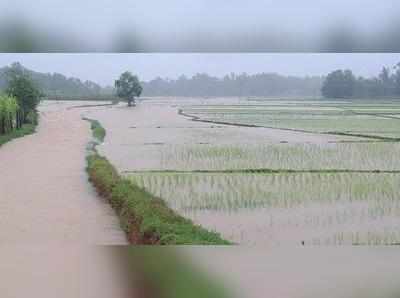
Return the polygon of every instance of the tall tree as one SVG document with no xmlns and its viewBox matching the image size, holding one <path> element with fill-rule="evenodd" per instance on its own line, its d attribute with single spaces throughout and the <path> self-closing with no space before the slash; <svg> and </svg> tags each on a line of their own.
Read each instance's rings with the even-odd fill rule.
<svg viewBox="0 0 400 298">
<path fill-rule="evenodd" d="M 385 96 L 391 95 L 393 92 L 393 83 L 390 72 L 390 69 L 386 67 L 383 67 L 378 77 L 379 83 L 379 89 L 378 91 L 380 95 Z"/>
<path fill-rule="evenodd" d="M 117 96 L 127 101 L 128 102 L 128 106 L 130 106 L 134 105 L 135 101 L 135 97 L 139 97 L 140 96 L 142 91 L 142 87 L 137 76 L 131 74 L 131 73 L 127 71 L 123 73 L 122 73 L 119 79 L 115 81 L 115 85 L 116 91 Z"/>
<path fill-rule="evenodd" d="M 42 96 L 42 93 L 34 83 L 30 77 L 18 63 L 14 63 L 7 71 L 7 84 L 6 93 L 11 96 L 16 98 L 19 108 L 17 118 L 17 123 L 19 127 L 22 123 L 33 122 L 36 118 L 36 109 L 39 103 Z"/>
<path fill-rule="evenodd" d="M 355 87 L 355 78 L 353 74 L 350 70 L 337 70 L 328 74 L 323 84 L 321 91 L 323 96 L 329 98 L 349 98 L 353 96 Z"/>
<path fill-rule="evenodd" d="M 395 90 L 395 94 L 398 96 L 400 96 L 400 63 L 398 63 L 395 67 L 396 73 L 395 71 L 394 78 Z"/>
</svg>

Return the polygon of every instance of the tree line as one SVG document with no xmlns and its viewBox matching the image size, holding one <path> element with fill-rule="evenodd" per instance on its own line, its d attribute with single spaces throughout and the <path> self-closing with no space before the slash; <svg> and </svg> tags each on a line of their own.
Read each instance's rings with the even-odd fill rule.
<svg viewBox="0 0 400 298">
<path fill-rule="evenodd" d="M 374 99 L 383 98 L 400 98 L 400 63 L 391 68 L 385 67 L 384 66 L 378 75 L 370 78 L 365 78 L 361 76 L 356 77 L 351 70 L 336 70 L 328 74 L 322 86 L 321 91 L 322 95 L 326 98 L 350 98 L 376 98 Z"/>
<path fill-rule="evenodd" d="M 7 73 L 11 70 L 17 70 L 26 74 L 29 75 L 32 80 L 42 91 L 47 96 L 57 97 L 68 96 L 82 96 L 87 97 L 100 96 L 104 94 L 112 94 L 112 88 L 104 88 L 97 84 L 91 81 L 81 81 L 80 79 L 72 77 L 67 77 L 59 73 L 42 73 L 33 71 L 23 67 L 20 63 L 16 62 L 9 66 L 0 68 L 0 90 L 4 90 L 8 83 L 8 77 Z"/>
<path fill-rule="evenodd" d="M 250 75 L 245 73 L 239 74 L 230 73 L 221 78 L 202 73 L 188 77 L 183 75 L 176 79 L 163 78 L 159 77 L 149 81 L 139 81 L 143 96 L 222 97 L 310 97 L 317 98 L 321 97 L 334 99 L 347 98 L 400 98 L 400 63 L 392 68 L 383 67 L 381 72 L 373 77 L 367 78 L 360 76 L 356 77 L 351 70 L 334 70 L 326 76 L 307 76 L 303 77 L 285 76 L 274 73 L 263 73 Z M 121 89 L 122 85 L 103 87 L 91 81 L 82 81 L 76 78 L 70 78 L 58 73 L 49 74 L 41 73 L 26 69 L 20 63 L 13 63 L 11 66 L 0 68 L 0 90 L 5 90 L 8 83 L 7 73 L 11 70 L 22 72 L 29 76 L 34 84 L 40 88 L 45 96 L 54 99 L 61 99 L 65 98 L 107 100 L 118 97 L 127 96 L 121 93 L 124 88 Z"/>
<path fill-rule="evenodd" d="M 209 96 L 216 97 L 220 96 L 224 97 L 233 96 L 262 96 L 266 97 L 281 96 L 319 96 L 323 78 L 319 76 L 309 76 L 303 77 L 285 76 L 274 73 L 263 73 L 251 75 L 245 73 L 239 74 L 232 73 L 221 78 L 216 77 L 203 73 L 199 73 L 189 78 L 183 75 L 175 80 L 169 79 L 157 78 L 146 82 L 142 82 L 143 90 L 143 96 L 194 96 L 205 97 Z"/>
<path fill-rule="evenodd" d="M 319 76 L 300 77 L 290 76 L 284 76 L 274 73 L 265 73 L 250 75 L 245 73 L 239 74 L 232 73 L 220 78 L 203 73 L 199 73 L 191 77 L 181 76 L 176 80 L 159 77 L 146 82 L 142 81 L 140 83 L 143 89 L 142 96 L 196 96 L 200 97 L 215 96 L 267 96 L 305 96 L 309 97 L 314 96 L 319 96 L 323 78 Z M 89 98 L 103 98 L 109 96 L 118 96 L 118 88 L 114 88 L 109 86 L 103 87 L 91 81 L 82 81 L 78 78 L 68 77 L 58 73 L 42 73 L 33 71 L 23 67 L 20 63 L 16 62 L 9 66 L 0 68 L 0 90 L 4 90 L 7 84 L 7 72 L 11 69 L 17 69 L 29 75 L 36 85 L 40 87 L 44 95 L 50 98 L 76 97 Z"/>
<path fill-rule="evenodd" d="M 7 134 L 15 130 L 21 129 L 24 124 L 36 124 L 37 120 L 37 113 L 36 109 L 43 95 L 39 88 L 36 85 L 27 72 L 18 67 L 11 67 L 5 72 L 6 84 L 4 90 L 4 94 L 0 94 L 0 135 Z"/>
</svg>

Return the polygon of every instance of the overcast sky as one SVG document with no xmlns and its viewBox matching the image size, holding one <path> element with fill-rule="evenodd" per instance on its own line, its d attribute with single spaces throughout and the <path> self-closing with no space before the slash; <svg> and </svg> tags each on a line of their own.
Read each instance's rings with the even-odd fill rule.
<svg viewBox="0 0 400 298">
<path fill-rule="evenodd" d="M 214 42 L 220 45 L 228 42 L 230 35 L 240 35 L 231 49 L 238 51 L 244 51 L 238 43 L 247 45 L 249 49 L 259 49 L 268 48 L 268 42 L 259 46 L 258 32 L 272 37 L 270 42 L 276 40 L 278 49 L 289 39 L 296 38 L 297 44 L 290 44 L 291 51 L 299 51 L 299 44 L 304 41 L 310 48 L 322 41 L 330 30 L 348 30 L 351 41 L 355 38 L 374 43 L 374 38 L 367 38 L 363 35 L 379 34 L 379 37 L 386 37 L 390 32 L 384 28 L 393 28 L 395 33 L 393 39 L 398 39 L 398 13 L 400 9 L 400 0 L 305 0 L 301 1 L 291 0 L 250 0 L 246 1 L 236 0 L 225 1 L 205 0 L 172 0 L 168 1 L 152 0 L 141 1 L 135 0 L 68 0 L 36 0 L 32 6 L 32 0 L 1 0 L 0 5 L 0 19 L 26 23 L 30 29 L 34 28 L 53 32 L 55 37 L 68 33 L 82 44 L 87 43 L 98 45 L 96 49 L 105 49 L 101 45 L 116 42 L 121 34 L 133 35 L 135 43 L 142 44 L 145 49 L 155 48 L 164 51 L 170 47 L 184 50 L 188 48 L 201 51 L 204 47 L 212 51 Z M 189 45 L 184 42 L 188 39 L 196 45 Z M 203 39 L 199 40 L 199 33 Z"/>
<path fill-rule="evenodd" d="M 357 75 L 369 76 L 376 75 L 383 66 L 393 66 L 400 62 L 400 54 L 274 54 L 270 53 L 260 54 L 248 54 L 242 53 L 232 54 L 111 54 L 10 54 L 2 53 L 0 57 L 0 67 L 7 65 L 17 61 L 30 69 L 41 72 L 56 72 L 86 80 L 91 80 L 102 85 L 112 85 L 114 81 L 122 72 L 127 70 L 139 75 L 140 79 L 146 81 L 159 76 L 163 77 L 176 78 L 183 74 L 189 76 L 201 72 L 220 77 L 231 72 L 239 73 L 246 72 L 250 74 L 265 72 L 275 72 L 280 74 L 301 76 L 310 75 L 324 75 L 333 70 L 341 68 L 351 69 Z"/>
<path fill-rule="evenodd" d="M 254 29 L 258 26 L 272 25 L 298 31 L 319 29 L 322 25 L 330 25 L 338 21 L 356 24 L 361 28 L 368 30 L 385 22 L 392 17 L 396 17 L 400 4 L 398 0 L 305 0 L 301 1 L 285 0 L 276 1 L 272 0 L 250 0 L 246 1 L 236 0 L 225 1 L 205 0 L 198 1 L 180 0 L 161 1 L 157 0 L 138 1 L 132 0 L 119 0 L 118 5 L 112 0 L 69 0 L 36 0 L 33 6 L 31 0 L 1 0 L 0 5 L 0 16 L 17 16 L 32 20 L 37 23 L 54 24 L 68 28 L 72 31 L 84 32 L 95 37 L 106 34 L 113 33 L 113 29 L 131 25 L 144 33 L 183 32 L 194 29 L 215 30 L 224 29 L 228 31 L 242 28 L 247 29 Z"/>
</svg>

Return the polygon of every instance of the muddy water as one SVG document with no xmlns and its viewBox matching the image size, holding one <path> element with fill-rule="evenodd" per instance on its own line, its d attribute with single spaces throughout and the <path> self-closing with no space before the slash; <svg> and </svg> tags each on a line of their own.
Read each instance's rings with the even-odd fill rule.
<svg viewBox="0 0 400 298">
<path fill-rule="evenodd" d="M 254 210 L 242 210 L 238 212 L 208 211 L 201 211 L 188 213 L 188 217 L 192 218 L 195 222 L 202 225 L 211 230 L 218 231 L 227 239 L 235 243 L 254 246 L 272 247 L 277 246 L 290 247 L 306 245 L 319 246 L 366 245 L 390 245 L 399 242 L 400 236 L 400 218 L 395 215 L 384 215 L 376 216 L 370 215 L 369 208 L 372 204 L 368 202 L 339 202 L 335 204 L 324 204 L 316 203 L 304 207 L 290 208 L 261 208 Z"/>
<path fill-rule="evenodd" d="M 154 102 L 150 100 L 142 102 L 135 107 L 130 109 L 124 105 L 85 111 L 85 117 L 98 119 L 107 130 L 107 137 L 105 143 L 99 147 L 100 152 L 107 156 L 120 171 L 139 170 L 158 170 L 163 167 L 161 150 L 163 146 L 197 145 L 208 144 L 213 145 L 279 143 L 284 142 L 293 143 L 326 144 L 337 141 L 336 137 L 332 136 L 262 128 L 249 128 L 190 121 L 190 118 L 178 114 L 179 106 L 173 105 L 163 102 Z"/>
<path fill-rule="evenodd" d="M 218 280 L 224 281 L 235 291 L 238 297 L 287 297 L 291 298 L 320 297 L 338 298 L 347 297 L 383 297 L 394 298 L 399 296 L 398 275 L 400 273 L 397 264 L 400 260 L 396 249 L 387 247 L 373 248 L 309 248 L 305 247 L 275 248 L 266 247 L 264 239 L 261 245 L 242 247 L 189 247 L 177 248 L 177 251 L 188 255 L 191 260 Z M 106 142 L 99 149 L 101 153 L 106 155 L 121 171 L 128 170 L 159 169 L 160 165 L 159 147 L 168 144 L 194 144 L 215 142 L 220 144 L 247 143 L 263 141 L 275 143 L 280 141 L 322 143 L 337 140 L 333 137 L 265 129 L 242 128 L 229 126 L 213 127 L 209 124 L 194 122 L 177 114 L 178 107 L 160 102 L 142 102 L 137 107 L 129 109 L 122 105 L 109 108 L 93 109 L 85 111 L 85 116 L 99 120 L 107 130 Z M 252 213 L 233 214 L 229 217 L 218 214 L 200 214 L 197 221 L 205 226 L 228 230 L 234 228 L 240 232 L 232 238 L 243 237 L 253 244 L 257 241 L 257 228 L 265 229 L 264 210 L 260 210 L 261 215 Z M 294 227 L 286 236 L 296 236 L 290 239 L 299 244 L 304 235 L 295 235 L 300 230 Z M 289 240 L 285 236 L 280 241 L 285 242 Z M 282 214 L 283 219 L 286 215 L 290 219 L 291 214 Z"/>
<path fill-rule="evenodd" d="M 67 104 L 45 104 L 40 107 L 40 122 L 37 133 L 10 142 L 0 148 L 0 277 L 0 294 L 1 298 L 29 297 L 128 297 L 128 289 L 121 284 L 121 272 L 110 254 L 101 253 L 100 245 L 118 245 L 127 243 L 116 216 L 108 204 L 100 199 L 87 181 L 85 170 L 85 149 L 91 135 L 89 124 L 81 119 L 80 110 L 69 110 Z"/>
<path fill-rule="evenodd" d="M 171 147 L 200 146 L 204 144 L 216 145 L 255 144 L 271 144 L 287 141 L 290 147 L 306 143 L 336 146 L 328 143 L 337 140 L 335 136 L 322 135 L 263 128 L 248 128 L 190 121 L 191 119 L 178 114 L 178 109 L 187 103 L 176 101 L 172 103 L 150 100 L 141 102 L 135 107 L 130 109 L 123 105 L 87 111 L 84 113 L 88 117 L 98 119 L 105 127 L 107 131 L 106 141 L 99 149 L 101 153 L 107 156 L 120 171 L 161 170 L 165 169 L 162 152 Z M 364 215 L 360 212 L 369 209 L 366 202 L 361 209 L 359 204 L 343 201 L 339 204 L 324 205 L 318 204 L 301 209 L 286 210 L 272 209 L 242 210 L 238 212 L 212 211 L 198 211 L 191 213 L 182 213 L 199 224 L 222 233 L 224 237 L 237 243 L 256 245 L 291 245 L 312 244 L 331 245 L 361 243 L 382 244 L 396 242 L 400 235 L 398 229 L 398 220 L 390 215 L 369 221 L 361 220 Z M 345 221 L 337 219 L 342 213 L 350 212 L 356 215 Z M 185 170 L 183 162 L 178 168 Z M 195 100 L 190 100 L 188 104 L 193 104 Z"/>
<path fill-rule="evenodd" d="M 97 196 L 89 183 L 85 171 L 85 148 L 91 137 L 89 124 L 81 120 L 80 111 L 76 110 L 68 110 L 66 105 L 48 105 L 41 107 L 40 122 L 37 133 L 11 142 L 1 147 L 0 154 L 0 243 L 37 244 L 49 243 L 116 244 L 122 244 L 126 243 L 125 237 L 119 226 L 117 218 L 110 207 Z"/>
<path fill-rule="evenodd" d="M 400 260 L 400 255 L 396 247 L 352 247 L 330 248 L 291 248 L 267 249 L 260 247 L 196 247 L 178 249 L 188 255 L 201 267 L 208 271 L 217 280 L 225 280 L 235 291 L 237 297 L 256 298 L 272 297 L 295 298 L 381 298 L 396 298 L 400 296 L 400 287 L 398 282 L 400 271 L 398 264 Z"/>
</svg>

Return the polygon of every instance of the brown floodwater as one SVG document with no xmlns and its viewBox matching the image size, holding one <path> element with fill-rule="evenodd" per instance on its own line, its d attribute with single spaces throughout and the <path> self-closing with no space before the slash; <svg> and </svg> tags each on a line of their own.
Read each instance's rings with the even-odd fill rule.
<svg viewBox="0 0 400 298">
<path fill-rule="evenodd" d="M 237 247 L 204 247 L 178 248 L 179 252 L 186 254 L 195 261 L 197 265 L 207 271 L 217 279 L 223 280 L 235 291 L 236 297 L 257 298 L 271 297 L 288 298 L 369 298 L 400 298 L 399 273 L 400 254 L 397 247 L 330 247 L 278 248 L 268 249 L 261 247 Z"/>
<path fill-rule="evenodd" d="M 133 297 L 129 283 L 125 282 L 122 271 L 118 264 L 114 255 L 103 250 L 101 245 L 119 245 L 127 243 L 125 236 L 113 211 L 107 203 L 98 197 L 87 180 L 85 169 L 86 146 L 92 136 L 88 122 L 82 121 L 79 110 L 67 110 L 68 104 L 41 104 L 40 111 L 40 124 L 35 134 L 11 141 L 0 148 L 0 296 L 4 298 L 27 297 L 59 297 L 63 298 L 78 297 Z"/>
<path fill-rule="evenodd" d="M 88 182 L 85 170 L 86 164 L 86 147 L 91 138 L 89 123 L 81 120 L 80 110 L 68 109 L 68 104 L 45 104 L 40 107 L 40 123 L 36 133 L 13 141 L 2 146 L 0 152 L 0 244 L 41 244 L 45 243 L 96 244 L 122 244 L 126 243 L 125 235 L 119 227 L 118 219 L 107 203 L 99 198 Z"/>
<path fill-rule="evenodd" d="M 163 166 L 161 150 L 163 146 L 200 145 L 204 144 L 213 145 L 252 144 L 277 144 L 284 142 L 295 145 L 299 143 L 316 144 L 327 146 L 332 146 L 331 142 L 339 141 L 337 137 L 333 136 L 266 128 L 250 128 L 199 122 L 194 122 L 189 118 L 178 114 L 179 106 L 164 102 L 148 100 L 139 103 L 135 108 L 128 108 L 125 104 L 104 108 L 91 109 L 84 112 L 85 117 L 98 119 L 108 132 L 105 142 L 98 148 L 102 154 L 106 155 L 120 171 L 145 170 L 161 170 Z M 185 104 L 184 100 L 181 105 Z"/>
<path fill-rule="evenodd" d="M 275 129 L 239 127 L 197 122 L 178 114 L 178 109 L 187 103 L 176 100 L 173 104 L 163 101 L 145 100 L 132 109 L 123 104 L 105 108 L 91 109 L 83 112 L 85 116 L 99 120 L 107 131 L 106 141 L 98 148 L 120 171 L 165 170 L 162 151 L 169 146 L 181 147 L 188 145 L 203 146 L 200 144 L 225 145 L 273 144 L 288 141 L 287 147 L 307 143 L 335 147 L 330 142 L 338 141 L 338 137 L 334 136 L 298 132 Z M 368 202 L 352 202 L 349 196 L 335 203 L 329 204 L 315 204 L 292 209 L 276 208 L 241 209 L 233 212 L 228 210 L 196 210 L 188 212 L 177 210 L 184 215 L 193 219 L 196 223 L 221 233 L 227 239 L 241 244 L 269 246 L 274 245 L 296 246 L 303 245 L 382 244 L 394 243 L 399 237 L 399 220 L 391 215 L 368 221 L 362 213 L 369 208 Z M 353 214 L 350 220 L 340 218 L 344 212 Z M 188 103 L 193 104 L 195 100 L 191 99 Z M 180 162 L 180 170 L 185 170 Z"/>
<path fill-rule="evenodd" d="M 85 172 L 85 148 L 90 139 L 89 124 L 81 119 L 82 115 L 100 120 L 107 131 L 106 143 L 98 148 L 121 170 L 156 169 L 159 165 L 159 149 L 152 149 L 160 143 L 176 144 L 210 142 L 255 142 L 261 136 L 273 143 L 282 141 L 323 143 L 336 139 L 332 137 L 264 129 L 260 130 L 234 127 L 211 128 L 209 124 L 193 122 L 177 114 L 177 108 L 161 102 L 153 103 L 141 103 L 135 108 L 129 109 L 124 106 L 68 109 L 72 104 L 58 103 L 45 104 L 41 106 L 41 121 L 37 133 L 11 142 L 0 148 L 0 286 L 0 296 L 5 298 L 24 297 L 87 297 L 91 298 L 122 297 L 139 297 L 129 282 L 130 275 L 126 272 L 136 272 L 127 260 L 128 256 L 114 246 L 102 247 L 109 244 L 126 244 L 125 237 L 119 227 L 117 218 L 110 207 L 96 195 L 88 182 Z M 239 297 L 326 298 L 367 298 L 378 297 L 395 298 L 400 297 L 400 288 L 398 283 L 400 255 L 396 247 L 343 247 L 339 248 L 303 247 L 268 248 L 262 245 L 246 247 L 176 247 L 174 252 L 184 255 L 214 280 L 230 288 Z M 209 214 L 197 219 L 213 226 L 214 221 L 224 224 L 224 217 L 208 219 Z M 242 223 L 244 227 L 252 221 L 243 213 Z M 234 223 L 227 221 L 227 226 Z"/>
</svg>

